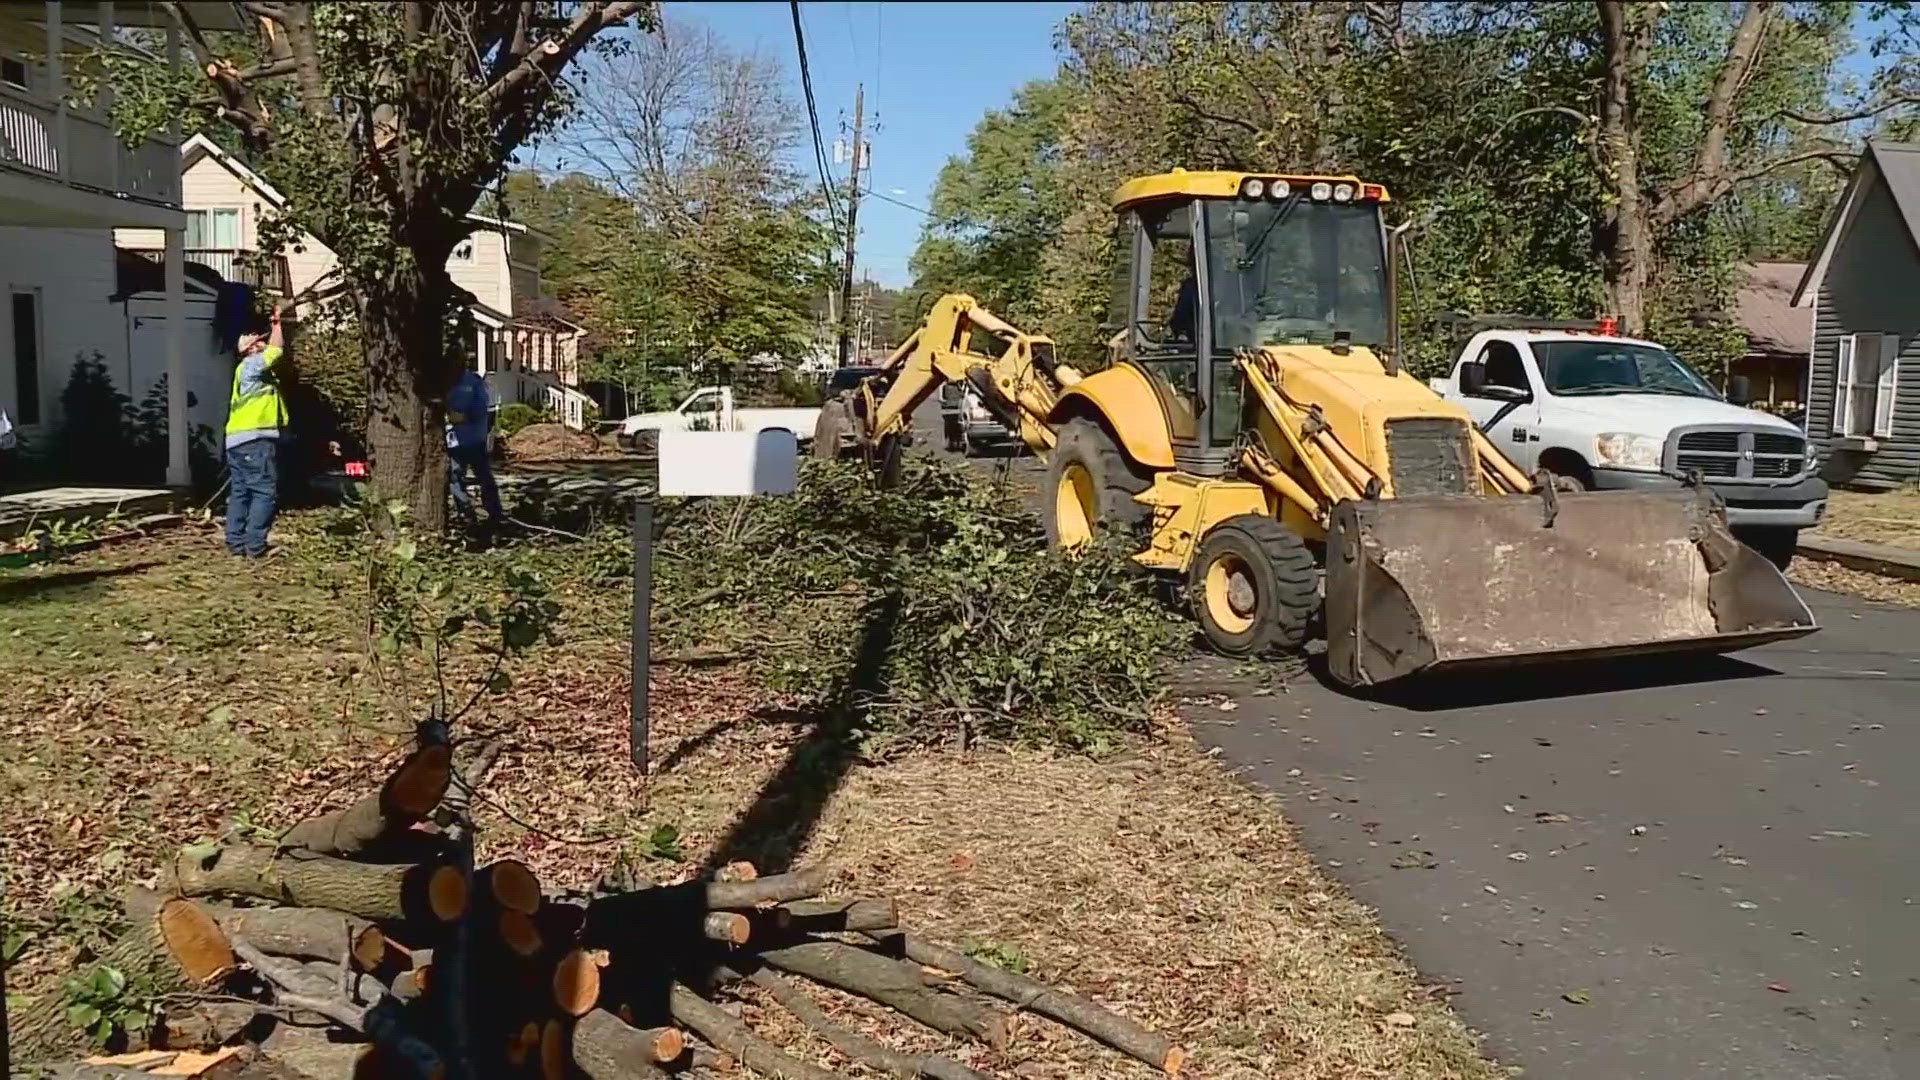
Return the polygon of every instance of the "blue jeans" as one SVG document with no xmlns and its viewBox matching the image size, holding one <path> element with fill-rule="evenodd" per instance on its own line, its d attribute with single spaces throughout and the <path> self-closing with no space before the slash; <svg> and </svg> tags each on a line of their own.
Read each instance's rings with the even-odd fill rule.
<svg viewBox="0 0 1920 1080">
<path fill-rule="evenodd" d="M 276 440 L 263 438 L 250 441 L 225 450 L 230 474 L 230 487 L 227 506 L 226 541 L 229 552 L 256 558 L 266 552 L 268 535 L 277 507 L 278 464 Z"/>
<path fill-rule="evenodd" d="M 468 470 L 472 471 L 480 487 L 483 505 L 490 522 L 499 523 L 504 516 L 486 445 L 483 441 L 479 446 L 450 447 L 447 452 L 449 489 L 456 510 L 464 521 L 473 521 L 474 513 L 471 498 L 465 487 L 465 476 Z"/>
</svg>

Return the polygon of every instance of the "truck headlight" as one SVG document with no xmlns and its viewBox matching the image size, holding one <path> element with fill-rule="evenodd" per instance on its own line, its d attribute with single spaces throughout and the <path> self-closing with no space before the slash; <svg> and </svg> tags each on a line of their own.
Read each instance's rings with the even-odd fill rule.
<svg viewBox="0 0 1920 1080">
<path fill-rule="evenodd" d="M 1610 467 L 1642 471 L 1656 471 L 1660 470 L 1663 447 L 1663 440 L 1642 434 L 1612 432 L 1599 434 L 1596 438 L 1596 456 L 1599 462 Z"/>
</svg>

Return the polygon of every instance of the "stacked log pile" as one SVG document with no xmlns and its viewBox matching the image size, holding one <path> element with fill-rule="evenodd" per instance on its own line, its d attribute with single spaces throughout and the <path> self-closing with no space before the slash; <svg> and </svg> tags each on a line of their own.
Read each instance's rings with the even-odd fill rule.
<svg viewBox="0 0 1920 1080">
<path fill-rule="evenodd" d="M 1172 1041 L 1094 1003 L 902 931 L 895 903 L 883 898 L 821 899 L 831 874 L 820 867 L 765 877 L 739 862 L 706 879 L 661 886 L 616 874 L 589 891 L 546 890 L 524 863 L 508 859 L 473 869 L 465 800 L 486 761 L 475 762 L 456 786 L 449 747 L 429 744 L 415 751 L 376 793 L 346 809 L 299 824 L 273 846 L 235 845 L 183 853 L 159 891 L 137 890 L 129 900 L 134 926 L 111 959 L 164 973 L 166 1009 L 148 1038 L 156 1048 L 201 1049 L 256 1040 L 275 1023 L 322 1024 L 366 1043 L 360 1075 L 413 1077 L 584 1076 L 597 1080 L 726 1074 L 739 1068 L 778 1080 L 831 1080 L 835 1075 L 757 1033 L 721 1002 L 740 984 L 750 985 L 847 1059 L 894 1077 L 979 1080 L 986 1075 L 950 1057 L 906 1053 L 837 1023 L 805 986 L 814 984 L 866 998 L 921 1026 L 1005 1052 L 1018 1038 L 1017 1014 L 1039 1013 L 1169 1074 L 1178 1074 L 1184 1054 Z M 15 1027 L 46 1035 L 59 1020 L 58 1002 L 36 1008 Z"/>
</svg>

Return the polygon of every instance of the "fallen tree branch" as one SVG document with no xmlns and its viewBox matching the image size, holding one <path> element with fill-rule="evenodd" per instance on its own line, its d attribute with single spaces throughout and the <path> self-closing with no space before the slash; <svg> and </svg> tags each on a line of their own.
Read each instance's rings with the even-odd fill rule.
<svg viewBox="0 0 1920 1080">
<path fill-rule="evenodd" d="M 230 894 L 257 897 L 295 906 L 328 908 L 369 919 L 417 918 L 441 922 L 453 921 L 466 909 L 468 888 L 467 878 L 454 866 L 432 863 L 372 865 L 257 846 L 235 845 L 221 848 L 204 857 L 186 851 L 173 863 L 173 882 L 183 896 Z"/>
<path fill-rule="evenodd" d="M 294 825 L 278 840 L 281 849 L 303 849 L 324 855 L 355 856 L 423 821 L 443 799 L 452 780 L 451 747 L 443 743 L 420 746 L 410 753 L 382 784 L 380 790 L 341 810 L 310 818 Z"/>
<path fill-rule="evenodd" d="M 658 1066 L 679 1059 L 685 1047 L 684 1038 L 676 1028 L 662 1028 L 645 1031 L 636 1029 L 605 1010 L 594 1010 L 579 1018 L 572 1033 L 572 1059 L 591 1080 L 649 1080 L 667 1075 Z"/>
<path fill-rule="evenodd" d="M 720 1049 L 735 1057 L 748 1068 L 779 1080 L 844 1080 L 836 1074 L 791 1057 L 750 1031 L 745 1024 L 684 986 L 674 983 L 669 994 L 670 1012 L 674 1019 Z"/>
<path fill-rule="evenodd" d="M 908 1080 L 924 1077 L 934 1080 L 987 1080 L 985 1075 L 955 1061 L 935 1055 L 918 1055 L 902 1053 L 833 1022 L 819 1005 L 778 973 L 763 967 L 746 976 L 747 980 L 767 991 L 775 1001 L 835 1048 L 850 1057 Z"/>
<path fill-rule="evenodd" d="M 806 941 L 793 945 L 764 950 L 756 954 L 763 961 L 781 969 L 877 1001 L 943 1033 L 980 1039 L 997 1049 L 1005 1049 L 1011 1037 L 1009 1016 L 982 1004 L 929 985 L 918 970 L 899 961 L 835 941 Z"/>
<path fill-rule="evenodd" d="M 807 899 L 817 895 L 834 874 L 828 867 L 813 867 L 804 870 L 746 881 L 713 881 L 705 886 L 706 905 L 709 909 L 728 910 L 751 909 L 762 905 Z"/>
<path fill-rule="evenodd" d="M 874 931 L 892 929 L 898 925 L 898 905 L 892 898 L 800 901 L 784 904 L 779 908 L 788 915 L 787 926 L 795 931 L 812 932 Z"/>
<path fill-rule="evenodd" d="M 978 989 L 1065 1024 L 1117 1050 L 1176 1075 L 1185 1059 L 1185 1051 L 1167 1038 L 1088 999 L 1053 988 L 1028 977 L 977 961 L 959 952 L 904 933 L 893 935 L 869 935 L 887 946 L 900 941 L 908 960 L 951 972 Z"/>
</svg>

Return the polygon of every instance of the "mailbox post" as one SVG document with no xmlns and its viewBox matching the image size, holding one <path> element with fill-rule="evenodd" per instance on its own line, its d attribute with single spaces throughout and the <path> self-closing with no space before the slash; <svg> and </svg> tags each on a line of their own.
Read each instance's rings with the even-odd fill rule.
<svg viewBox="0 0 1920 1080">
<path fill-rule="evenodd" d="M 742 497 L 791 495 L 797 483 L 798 445 L 794 432 L 778 430 L 754 432 L 661 431 L 658 446 L 658 495 L 680 497 Z M 651 600 L 654 514 L 654 491 L 646 491 L 635 497 L 631 515 L 634 566 L 631 629 L 630 758 L 642 776 L 648 773 Z"/>
</svg>

